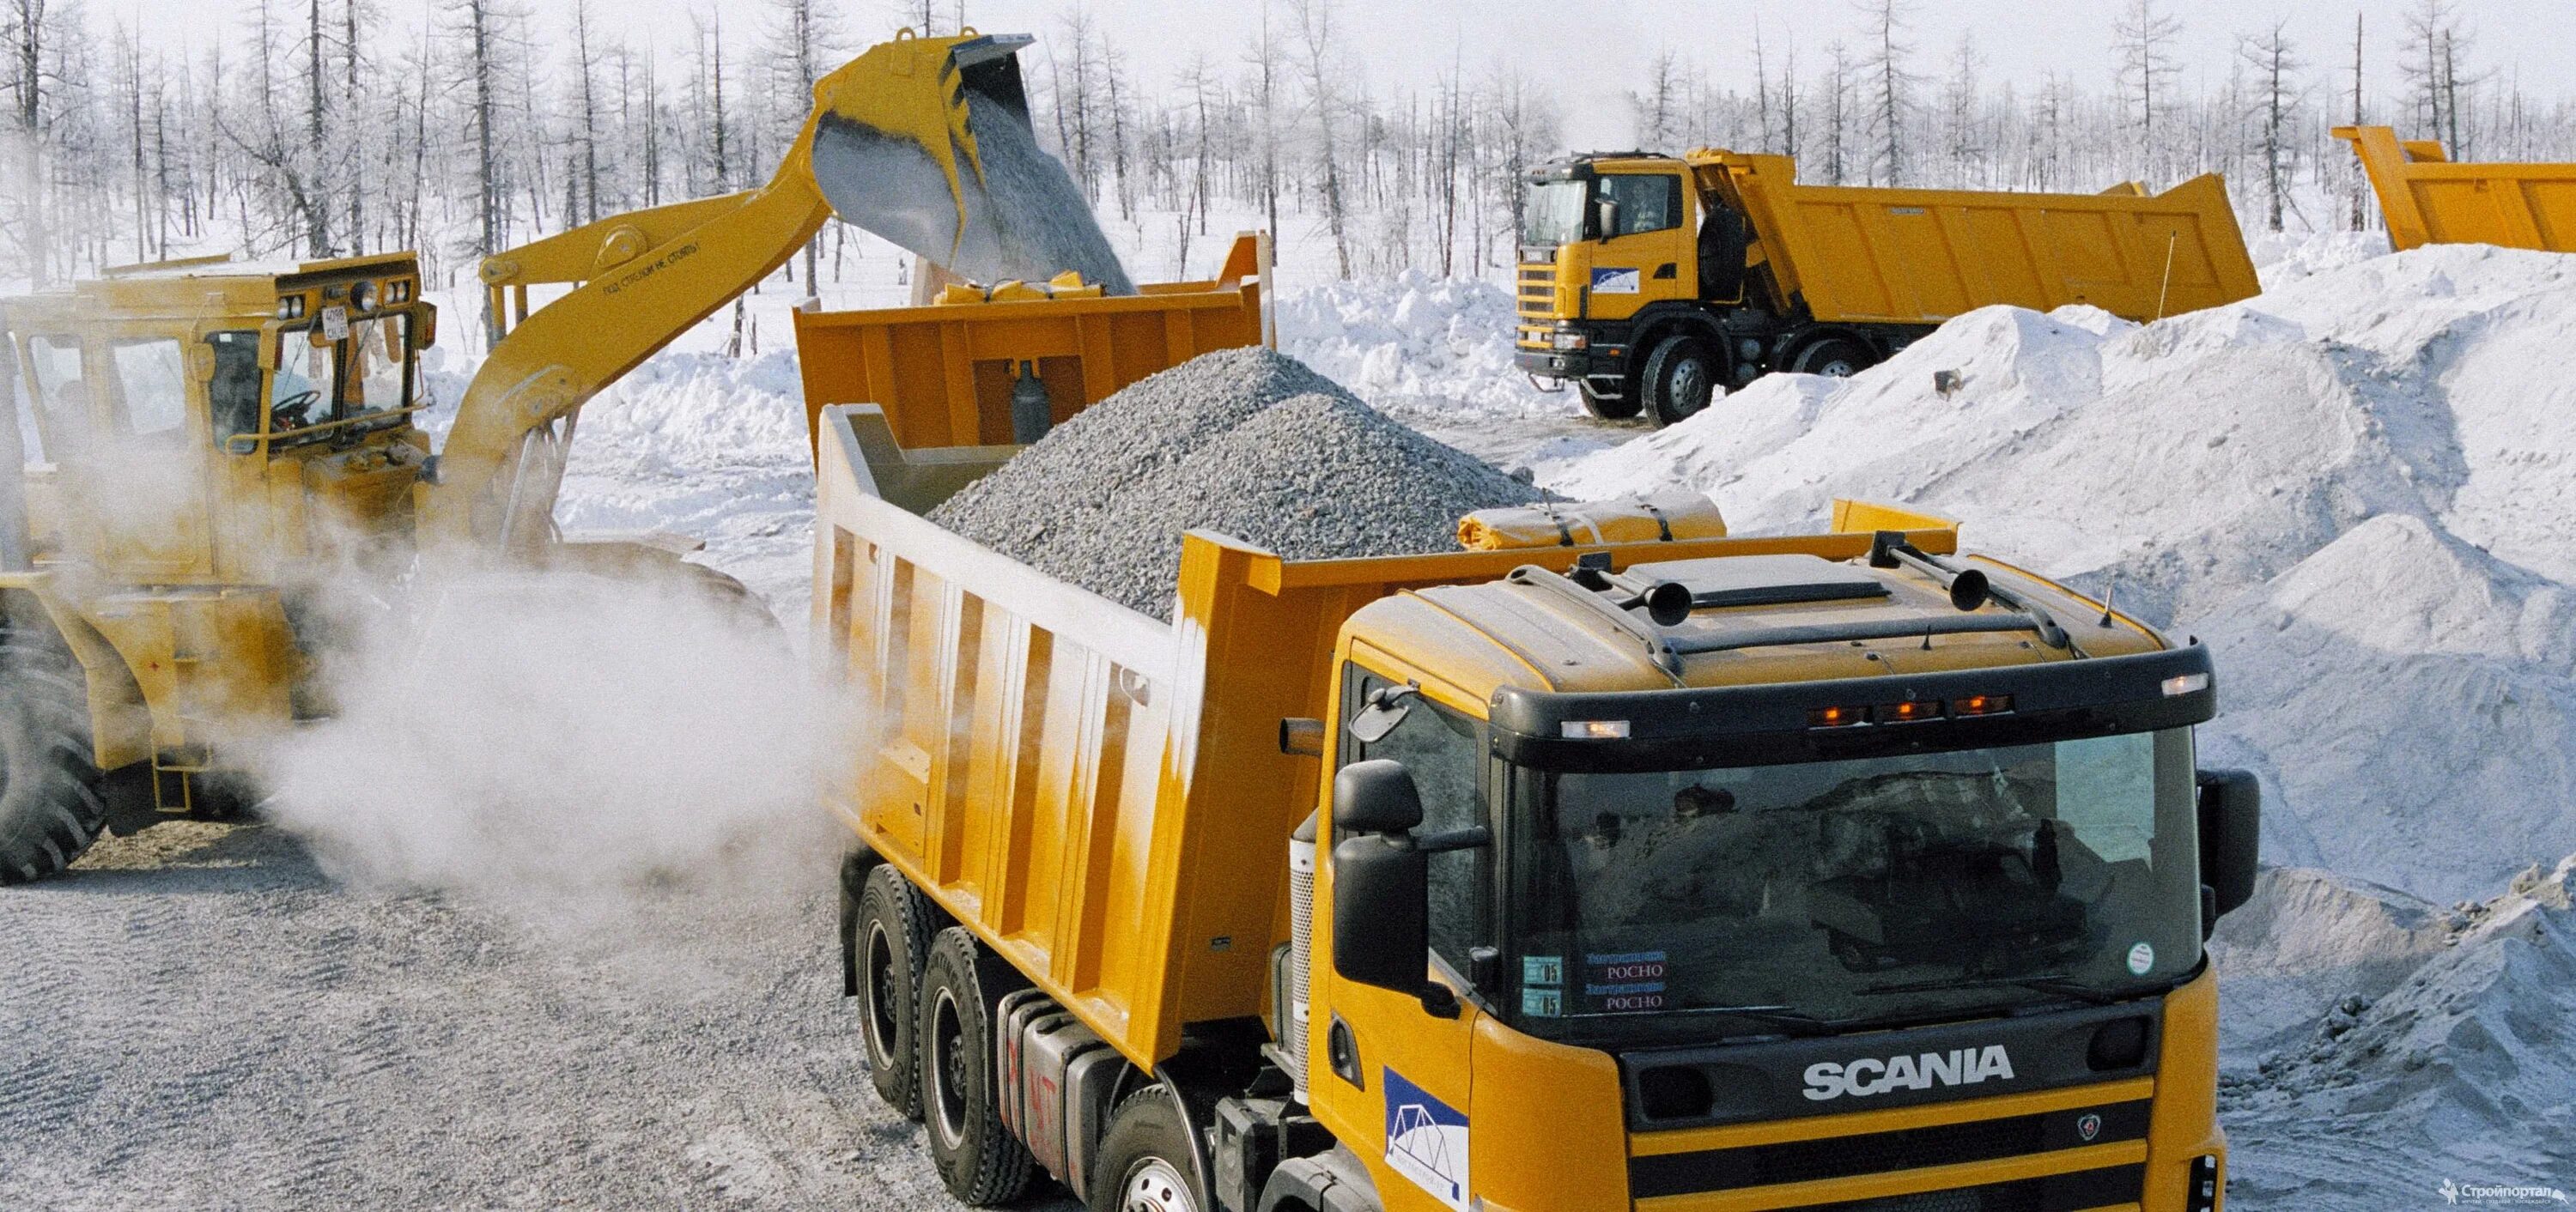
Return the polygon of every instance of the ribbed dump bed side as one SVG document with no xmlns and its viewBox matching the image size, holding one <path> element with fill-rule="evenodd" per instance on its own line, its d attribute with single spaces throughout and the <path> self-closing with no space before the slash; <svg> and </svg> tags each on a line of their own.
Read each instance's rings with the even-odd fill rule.
<svg viewBox="0 0 2576 1212">
<path fill-rule="evenodd" d="M 2476 243 L 2543 251 L 2576 251 L 2576 163 L 2453 163 L 2439 141 L 2399 141 L 2391 127 L 2336 127 L 2332 134 L 2351 143 L 2371 181 L 2396 252 L 2438 243 Z"/>
<path fill-rule="evenodd" d="M 2080 302 L 2139 322 L 2236 301 L 2258 294 L 2259 284 L 2221 178 L 2205 174 L 2153 196 L 2131 187 L 2091 195 L 1819 186 L 1796 183 L 1794 162 L 1782 156 L 1695 151 L 1689 159 L 1703 186 L 1736 198 L 1751 222 L 1769 271 L 1785 296 L 1802 300 L 1817 321 L 1935 323 L 1981 306 L 2008 304 L 2043 310 Z"/>
</svg>

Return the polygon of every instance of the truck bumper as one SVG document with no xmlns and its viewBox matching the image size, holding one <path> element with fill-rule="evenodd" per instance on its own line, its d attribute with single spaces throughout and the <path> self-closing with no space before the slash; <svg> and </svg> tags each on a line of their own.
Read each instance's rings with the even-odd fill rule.
<svg viewBox="0 0 2576 1212">
<path fill-rule="evenodd" d="M 1567 351 L 1517 347 L 1515 353 L 1515 368 L 1534 376 L 1558 379 L 1619 378 L 1624 376 L 1627 361 L 1625 348 L 1614 347 Z"/>
</svg>

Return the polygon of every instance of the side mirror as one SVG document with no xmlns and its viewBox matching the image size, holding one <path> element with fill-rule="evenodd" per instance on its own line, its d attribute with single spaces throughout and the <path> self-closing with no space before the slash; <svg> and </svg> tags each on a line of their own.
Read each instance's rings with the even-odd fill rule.
<svg viewBox="0 0 2576 1212">
<path fill-rule="evenodd" d="M 413 345 L 415 351 L 429 349 L 436 342 L 438 325 L 438 309 L 435 304 L 424 300 L 416 304 L 416 315 Z"/>
<path fill-rule="evenodd" d="M 1594 220 L 1596 240 L 1606 240 L 1613 238 L 1617 230 L 1620 207 L 1616 200 L 1606 198 L 1596 200 Z"/>
<path fill-rule="evenodd" d="M 2251 898 L 2257 873 L 2260 819 L 2259 781 L 2251 771 L 2222 769 L 2200 771 L 2197 778 L 2200 863 L 2203 883 L 2213 890 L 2216 914 L 2226 914 Z"/>
<path fill-rule="evenodd" d="M 1333 820 L 1338 834 L 1407 834 L 1422 823 L 1423 815 L 1418 790 L 1406 766 L 1392 759 L 1374 759 L 1346 765 L 1335 777 Z"/>
<path fill-rule="evenodd" d="M 1335 973 L 1345 980 L 1422 998 L 1426 1010 L 1446 1016 L 1457 1013 L 1454 994 L 1427 979 L 1429 944 L 1429 852 L 1417 846 L 1411 832 L 1423 819 L 1418 794 L 1410 774 L 1399 761 L 1379 759 L 1351 764 L 1335 776 L 1333 821 L 1342 838 L 1333 849 L 1333 960 Z"/>
</svg>

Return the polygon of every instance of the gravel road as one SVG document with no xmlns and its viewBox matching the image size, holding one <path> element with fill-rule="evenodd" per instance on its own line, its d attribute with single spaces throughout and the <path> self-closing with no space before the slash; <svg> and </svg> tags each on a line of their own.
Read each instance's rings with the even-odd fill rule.
<svg viewBox="0 0 2576 1212">
<path fill-rule="evenodd" d="M 269 826 L 170 821 L 103 841 L 64 878 L 0 892 L 0 1209 L 949 1208 L 913 1126 L 881 1108 L 870 1091 L 851 1009 L 838 994 L 830 855 L 816 856 L 814 888 L 653 889 L 570 928 L 442 895 L 375 892 L 332 880 L 294 839 Z"/>
</svg>

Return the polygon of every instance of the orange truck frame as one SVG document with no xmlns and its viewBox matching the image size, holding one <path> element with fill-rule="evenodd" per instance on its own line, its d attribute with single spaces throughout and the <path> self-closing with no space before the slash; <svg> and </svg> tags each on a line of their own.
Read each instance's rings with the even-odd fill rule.
<svg viewBox="0 0 2576 1212">
<path fill-rule="evenodd" d="M 2518 163 L 2453 163 L 2439 140 L 2399 140 L 2387 126 L 2335 127 L 2331 134 L 2352 144 L 2380 204 L 2394 252 L 2440 243 L 2485 243 L 2503 247 L 2547 251 L 2576 251 L 2576 164 Z"/>
<path fill-rule="evenodd" d="M 821 410 L 813 651 L 870 709 L 849 750 L 841 953 L 877 1093 L 916 1117 L 947 1189 L 970 1205 L 1009 1203 L 1049 1172 L 1103 1212 L 1398 1212 L 1626 1208 L 1668 1212 L 1838 1207 L 1920 1193 L 1995 1206 L 2206 1212 L 2219 1207 L 2226 1144 L 2215 1118 L 2217 986 L 2200 949 L 2210 921 L 2250 893 L 2257 811 L 2251 776 L 2193 770 L 2190 729 L 2216 709 L 2208 656 L 2052 583 L 1989 560 L 1960 561 L 1954 523 L 1880 506 L 1838 503 L 1831 533 L 1297 562 L 1206 531 L 1185 536 L 1173 622 L 1152 619 L 944 530 L 921 514 L 1013 453 L 1010 445 L 905 450 L 876 406 Z"/>
</svg>

